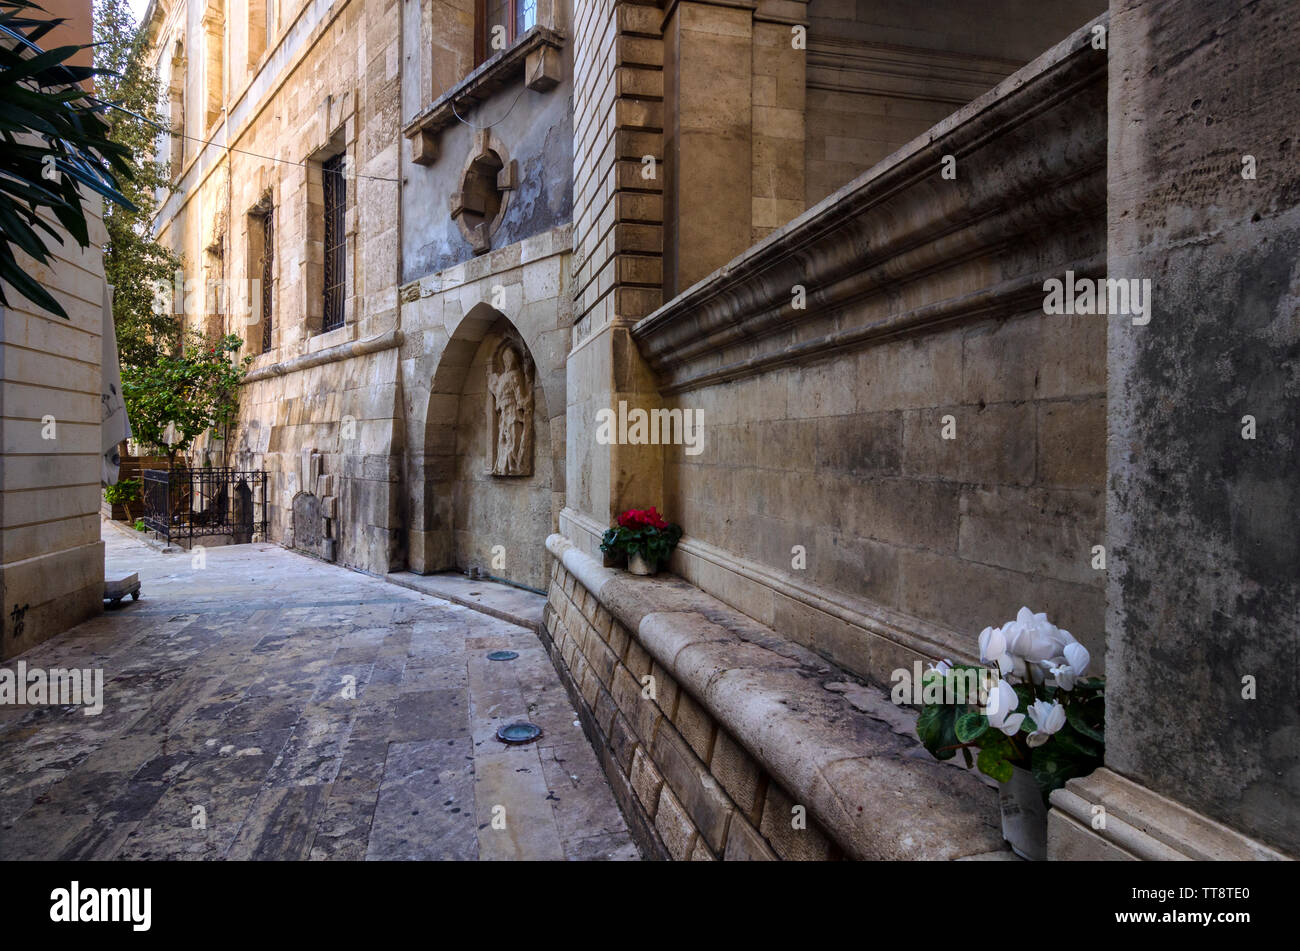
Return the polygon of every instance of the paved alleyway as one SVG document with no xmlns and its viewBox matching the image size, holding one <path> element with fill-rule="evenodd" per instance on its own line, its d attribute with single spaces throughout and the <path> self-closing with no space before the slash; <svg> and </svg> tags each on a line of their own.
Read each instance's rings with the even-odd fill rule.
<svg viewBox="0 0 1300 951">
<path fill-rule="evenodd" d="M 163 554 L 111 527 L 105 529 L 110 577 L 138 570 L 144 597 L 70 630 L 4 666 L 104 668 L 103 714 L 86 717 L 80 707 L 0 707 L 0 858 L 217 859 L 636 859 L 638 855 L 598 764 L 545 652 L 531 630 L 266 544 L 208 549 L 206 567 L 195 569 L 190 553 Z M 497 725 L 524 717 L 541 726 L 545 735 L 534 745 L 507 748 L 494 738 Z M 520 653 L 514 662 L 490 662 L 484 655 L 502 647 Z M 494 829 L 492 820 L 503 806 L 506 829 Z M 355 677 L 355 699 L 344 694 Z"/>
</svg>

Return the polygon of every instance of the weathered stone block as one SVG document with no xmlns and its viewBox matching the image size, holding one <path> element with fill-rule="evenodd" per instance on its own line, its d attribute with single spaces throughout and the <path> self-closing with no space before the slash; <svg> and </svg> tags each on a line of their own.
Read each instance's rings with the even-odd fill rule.
<svg viewBox="0 0 1300 951">
<path fill-rule="evenodd" d="M 663 783 L 662 778 L 643 748 L 639 747 L 634 751 L 629 779 L 636 794 L 651 821 L 655 818 L 660 790 Z"/>
<path fill-rule="evenodd" d="M 832 851 L 831 842 L 819 828 L 804 807 L 800 821 L 807 824 L 802 828 L 796 828 L 796 803 L 775 783 L 769 783 L 760 826 L 760 833 L 778 855 L 785 860 L 823 861 L 829 858 Z"/>
<path fill-rule="evenodd" d="M 677 711 L 678 698 L 680 689 L 676 681 L 657 662 L 652 665 L 651 675 L 655 686 L 655 700 L 665 716 L 671 720 Z"/>
<path fill-rule="evenodd" d="M 675 861 L 688 861 L 694 847 L 697 833 L 682 805 L 667 786 L 661 788 L 657 812 L 655 816 L 655 825 L 670 855 Z"/>
<path fill-rule="evenodd" d="M 667 784 L 675 793 L 703 837 L 715 851 L 721 851 L 725 842 L 727 826 L 734 811 L 733 805 L 706 767 L 694 754 L 681 736 L 667 724 L 661 724 L 653 746 L 653 757 Z"/>
<path fill-rule="evenodd" d="M 770 861 L 779 860 L 777 856 L 754 828 L 747 822 L 737 816 L 732 819 L 728 832 L 727 840 L 723 856 L 724 861 Z"/>
<path fill-rule="evenodd" d="M 763 775 L 758 765 L 724 729 L 718 729 L 709 769 L 739 809 L 751 822 L 759 822 L 763 803 Z"/>
<path fill-rule="evenodd" d="M 676 714 L 672 720 L 680 733 L 703 764 L 707 765 L 712 755 L 716 729 L 716 723 L 706 710 L 695 701 L 690 695 L 683 691 L 678 699 Z"/>
</svg>

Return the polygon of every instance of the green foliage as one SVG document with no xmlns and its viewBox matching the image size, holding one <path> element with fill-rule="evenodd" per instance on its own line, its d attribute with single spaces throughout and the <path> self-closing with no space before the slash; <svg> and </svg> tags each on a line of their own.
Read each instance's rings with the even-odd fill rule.
<svg viewBox="0 0 1300 951">
<path fill-rule="evenodd" d="M 956 717 L 954 728 L 957 740 L 962 743 L 972 743 L 981 737 L 989 728 L 987 717 L 975 711 L 967 711 Z"/>
<path fill-rule="evenodd" d="M 131 503 L 140 500 L 141 481 L 137 479 L 129 479 L 120 481 L 112 485 L 107 486 L 104 490 L 105 500 L 111 505 Z"/>
<path fill-rule="evenodd" d="M 169 163 L 156 158 L 160 127 L 166 125 L 160 108 L 161 89 L 158 77 L 145 60 L 147 48 L 145 33 L 137 28 L 127 0 L 95 0 L 95 66 L 104 72 L 98 87 L 103 98 L 121 107 L 108 112 L 109 138 L 128 150 L 132 177 L 122 188 L 132 207 L 108 207 L 104 221 L 108 237 L 104 261 L 107 282 L 114 286 L 113 308 L 120 362 L 125 366 L 146 366 L 176 349 L 179 321 L 169 308 L 163 313 L 154 312 L 153 287 L 160 282 L 170 285 L 183 263 L 178 255 L 152 238 L 150 225 L 161 195 L 165 197 L 173 188 Z"/>
<path fill-rule="evenodd" d="M 199 436 L 210 428 L 226 429 L 236 419 L 238 407 L 238 388 L 252 356 L 236 362 L 235 358 L 243 344 L 238 335 L 230 334 L 215 340 L 208 340 L 193 330 L 184 336 L 184 346 L 178 354 L 161 354 L 155 362 L 144 366 L 122 367 L 123 392 L 136 439 L 147 445 L 165 446 L 168 424 L 174 424 L 175 442 L 169 447 L 171 456 L 188 449 Z"/>
<path fill-rule="evenodd" d="M 918 735 L 928 750 L 937 758 L 943 760 L 950 759 L 956 755 L 956 750 L 963 744 L 954 731 L 958 710 L 958 706 L 943 704 L 926 704 L 917 722 Z"/>
<path fill-rule="evenodd" d="M 141 520 L 136 520 L 133 527 L 137 531 L 143 532 L 147 530 L 147 525 Z"/>
<path fill-rule="evenodd" d="M 1070 692 L 1055 686 L 1032 686 L 1025 682 L 1013 686 L 1019 702 L 1016 712 L 1025 714 L 1025 719 L 1014 737 L 990 725 L 987 717 L 979 712 L 979 698 L 964 695 L 965 679 L 957 673 L 971 668 L 959 664 L 944 674 L 934 671 L 926 673 L 926 682 L 946 681 L 944 699 L 956 701 L 925 703 L 917 722 L 917 736 L 930 753 L 940 760 L 952 759 L 960 749 L 969 767 L 971 763 L 970 750 L 976 750 L 975 767 L 998 782 L 1009 782 L 1014 767 L 1030 769 L 1045 797 L 1072 778 L 1087 775 L 1102 765 L 1104 753 L 1104 679 L 1095 677 L 1078 681 Z M 1058 701 L 1065 710 L 1066 723 L 1040 746 L 1030 747 L 1026 738 L 1037 728 L 1029 709 L 1034 700 Z"/>
<path fill-rule="evenodd" d="M 104 106 L 77 84 L 101 74 L 93 67 L 70 65 L 66 62 L 85 47 L 70 45 L 42 51 L 38 43 L 63 20 L 51 17 L 29 0 L 0 0 L 0 167 L 0 293 L 0 304 L 9 305 L 5 283 L 40 307 L 66 319 L 62 306 L 17 259 L 14 250 L 21 250 L 43 264 L 51 260 L 47 238 L 62 246 L 66 234 L 84 249 L 91 241 L 83 199 L 86 189 L 125 209 L 133 207 L 118 183 L 130 180 L 129 149 L 109 138 Z M 42 210 L 52 214 L 59 228 L 41 216 Z"/>
</svg>

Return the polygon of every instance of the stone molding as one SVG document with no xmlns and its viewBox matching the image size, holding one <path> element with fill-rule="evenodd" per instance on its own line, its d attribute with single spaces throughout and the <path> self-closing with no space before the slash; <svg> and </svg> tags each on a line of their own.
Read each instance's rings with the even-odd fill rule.
<svg viewBox="0 0 1300 951">
<path fill-rule="evenodd" d="M 900 612 L 890 611 L 864 599 L 850 598 L 843 592 L 812 584 L 756 563 L 738 558 L 730 552 L 689 535 L 683 535 L 674 554 L 675 572 L 683 556 L 700 560 L 721 570 L 785 596 L 829 617 L 861 629 L 863 633 L 885 639 L 917 657 L 931 660 L 946 657 L 960 663 L 978 664 L 978 654 L 971 651 L 971 638 L 967 635 Z M 579 547 L 595 549 L 604 530 L 597 521 L 582 513 L 566 507 L 562 513 L 561 529 L 586 533 L 591 544 Z M 854 670 L 855 674 L 886 680 L 892 667 L 888 669 Z M 690 565 L 681 563 L 679 574 L 689 579 Z M 715 595 L 727 602 L 725 590 Z M 744 611 L 740 605 L 731 604 L 738 610 Z"/>
<path fill-rule="evenodd" d="M 1103 767 L 1086 777 L 1069 781 L 1065 787 L 1052 793 L 1049 820 L 1048 854 L 1049 860 L 1094 859 L 1131 860 L 1204 860 L 1215 861 L 1290 860 L 1286 855 Z"/>
<path fill-rule="evenodd" d="M 400 346 L 403 339 L 402 330 L 395 329 L 358 341 L 352 341 L 254 369 L 244 377 L 243 384 L 251 383 L 304 370 L 329 363 L 378 352 Z"/>
<path fill-rule="evenodd" d="M 717 727 L 717 735 L 734 739 L 796 804 L 804 804 L 810 816 L 848 856 L 860 859 L 953 859 L 1003 850 L 996 793 L 975 774 L 930 759 L 910 730 L 910 715 L 872 688 L 852 688 L 868 713 L 821 686 L 844 677 L 832 665 L 676 577 L 640 578 L 604 566 L 557 533 L 547 538 L 547 548 L 578 587 L 564 592 L 589 613 L 595 604 L 626 630 L 635 647 L 625 647 L 626 658 L 641 649 Z M 586 663 L 575 658 L 569 672 L 590 691 L 598 717 L 602 691 L 587 683 Z M 548 631 L 562 623 L 575 638 L 572 610 L 555 622 L 556 588 L 553 582 Z M 674 788 L 672 803 L 691 800 L 692 790 Z M 711 761 L 707 750 L 695 750 L 706 766 Z M 927 824 L 915 823 L 917 813 L 932 817 Z M 640 739 L 658 750 L 657 736 Z"/>
<path fill-rule="evenodd" d="M 890 157 L 637 323 L 632 332 L 645 359 L 659 375 L 664 393 L 680 392 L 888 337 L 919 333 L 940 324 L 1041 307 L 1044 270 L 1008 278 L 980 292 L 910 306 L 897 289 L 956 262 L 981 257 L 998 258 L 1010 242 L 1033 245 L 1035 232 L 1104 213 L 1106 202 L 1105 54 L 1091 48 L 1091 23 Z M 943 155 L 953 155 L 967 167 L 980 156 L 982 173 L 940 184 L 939 168 Z M 1070 262 L 1063 266 L 1090 277 L 1103 272 L 1103 259 Z M 807 308 L 794 310 L 791 291 L 797 284 L 807 288 Z"/>
<path fill-rule="evenodd" d="M 1024 64 L 1019 61 L 990 57 L 978 57 L 941 51 L 831 37 L 809 37 L 807 87 L 831 91 L 946 102 L 962 106 L 986 92 Z"/>
</svg>

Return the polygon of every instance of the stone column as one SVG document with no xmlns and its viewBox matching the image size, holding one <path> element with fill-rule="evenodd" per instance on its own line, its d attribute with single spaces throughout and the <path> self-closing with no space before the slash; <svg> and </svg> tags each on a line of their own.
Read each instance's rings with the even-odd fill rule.
<svg viewBox="0 0 1300 951">
<path fill-rule="evenodd" d="M 1291 0 L 1265 0 L 1244 6 L 1235 0 L 1113 0 L 1109 33 L 1108 276 L 1151 281 L 1150 323 L 1110 316 L 1108 347 L 1108 672 L 1106 768 L 1053 794 L 1050 851 L 1052 858 L 1261 858 L 1300 854 L 1300 714 L 1296 701 L 1300 600 L 1300 319 L 1300 146 L 1293 119 L 1300 114 L 1300 11 Z"/>
</svg>

